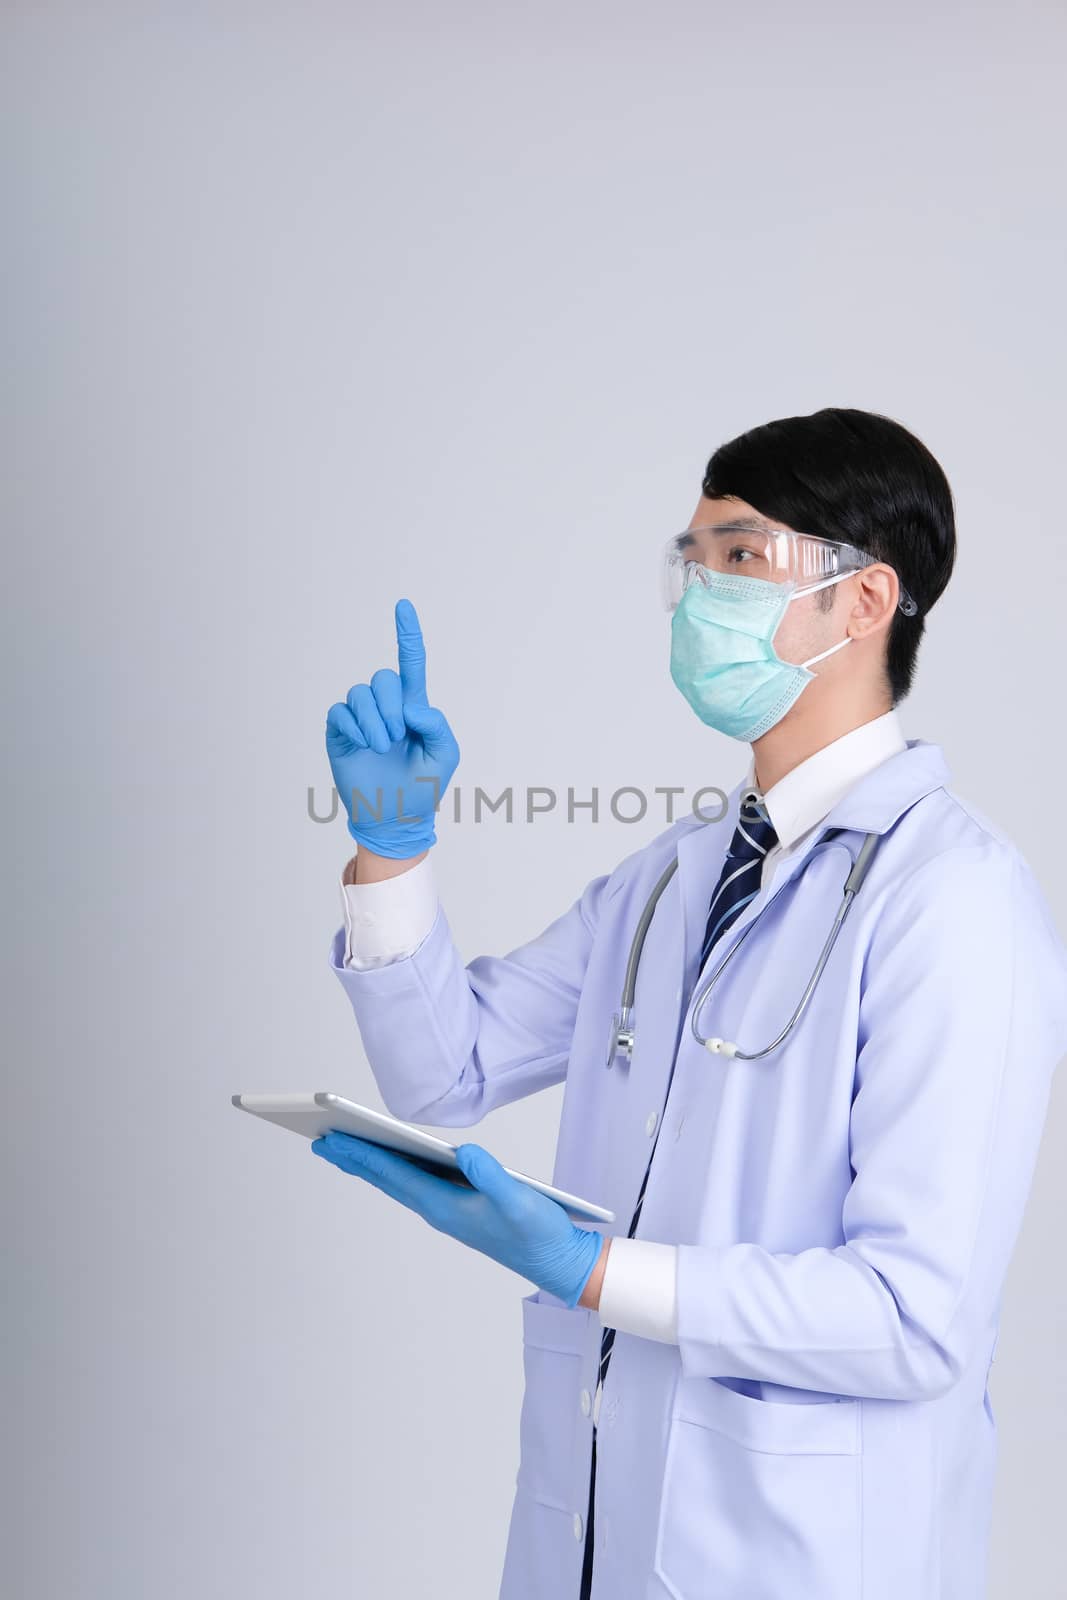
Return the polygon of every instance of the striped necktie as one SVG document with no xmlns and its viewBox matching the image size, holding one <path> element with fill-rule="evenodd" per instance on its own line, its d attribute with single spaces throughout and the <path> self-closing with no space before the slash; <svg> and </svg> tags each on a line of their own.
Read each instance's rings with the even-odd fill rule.
<svg viewBox="0 0 1067 1600">
<path fill-rule="evenodd" d="M 768 852 L 778 841 L 778 835 L 765 810 L 759 792 L 749 789 L 742 793 L 736 827 L 709 910 L 699 967 L 702 971 L 714 944 L 731 925 L 743 908 L 760 891 L 762 866 Z M 586 1541 L 580 1600 L 587 1600 L 591 1584 L 592 1532 L 596 1462 L 596 1423 L 594 1419 L 592 1472 L 585 1537 Z M 602 1336 L 597 1389 L 599 1399 L 617 1331 L 611 1326 L 604 1328 Z M 631 1239 L 636 1233 L 658 1137 L 658 1132 L 646 1169 L 628 1233 Z"/>
<path fill-rule="evenodd" d="M 705 965 L 712 947 L 736 919 L 745 905 L 756 896 L 760 889 L 763 863 L 769 851 L 778 841 L 778 835 L 763 806 L 762 796 L 750 789 L 742 794 L 736 827 L 709 910 L 701 954 L 700 971 Z"/>
</svg>

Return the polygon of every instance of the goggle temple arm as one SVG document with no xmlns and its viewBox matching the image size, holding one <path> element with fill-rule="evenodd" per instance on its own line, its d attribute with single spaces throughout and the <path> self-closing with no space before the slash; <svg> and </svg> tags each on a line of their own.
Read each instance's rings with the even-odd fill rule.
<svg viewBox="0 0 1067 1600">
<path fill-rule="evenodd" d="M 797 594 L 803 594 L 813 593 L 845 578 L 850 577 L 863 570 L 863 567 L 857 567 L 852 571 L 834 574 L 830 577 L 811 584 L 805 584 L 798 587 Z M 898 576 L 899 594 L 897 609 L 905 615 L 910 617 L 916 615 L 918 610 L 917 604 L 900 581 Z"/>
</svg>

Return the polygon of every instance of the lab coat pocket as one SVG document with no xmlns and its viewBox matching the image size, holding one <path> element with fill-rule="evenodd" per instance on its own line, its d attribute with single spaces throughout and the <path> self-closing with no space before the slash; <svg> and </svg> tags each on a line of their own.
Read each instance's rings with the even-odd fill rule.
<svg viewBox="0 0 1067 1600">
<path fill-rule="evenodd" d="M 676 1600 L 693 1600 L 713 1594 L 720 1600 L 781 1600 L 797 1596 L 818 1596 L 820 1600 L 855 1600 L 860 1593 L 860 1401 L 848 1399 L 813 1403 L 781 1403 L 752 1398 L 710 1377 L 680 1377 L 670 1423 L 655 1561 L 656 1575 Z"/>
<path fill-rule="evenodd" d="M 523 1299 L 523 1351 L 525 1386 L 520 1423 L 520 1463 L 516 1482 L 541 1504 L 571 1513 L 585 1511 L 585 1504 L 576 1505 L 576 1459 L 577 1429 L 582 1416 L 581 1372 L 588 1327 L 588 1313 L 584 1308 L 578 1311 L 543 1303 L 534 1294 Z"/>
</svg>

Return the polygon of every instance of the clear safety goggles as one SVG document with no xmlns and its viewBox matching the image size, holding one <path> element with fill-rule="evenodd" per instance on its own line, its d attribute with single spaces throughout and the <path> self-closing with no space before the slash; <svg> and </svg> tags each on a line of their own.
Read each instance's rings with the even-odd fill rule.
<svg viewBox="0 0 1067 1600">
<path fill-rule="evenodd" d="M 672 537 L 665 548 L 663 566 L 663 593 L 667 610 L 674 611 L 690 582 L 706 582 L 709 574 L 729 574 L 780 582 L 794 581 L 798 595 L 814 592 L 841 577 L 849 576 L 877 563 L 876 558 L 850 544 L 790 530 L 753 528 L 749 519 L 742 518 L 734 522 L 695 527 Z M 905 616 L 914 616 L 919 607 L 901 584 L 899 608 Z"/>
</svg>

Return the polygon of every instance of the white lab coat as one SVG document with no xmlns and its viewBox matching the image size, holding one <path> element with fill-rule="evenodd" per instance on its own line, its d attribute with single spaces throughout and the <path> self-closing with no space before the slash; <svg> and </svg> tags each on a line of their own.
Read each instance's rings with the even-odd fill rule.
<svg viewBox="0 0 1067 1600">
<path fill-rule="evenodd" d="M 760 919 L 702 1016 L 702 1030 L 758 1050 L 775 1035 L 796 1003 L 839 904 L 844 879 L 865 831 L 885 836 L 805 1017 L 778 1053 L 755 1064 L 708 1055 L 690 1037 L 688 1017 L 707 911 L 736 818 L 739 784 L 721 822 L 686 817 L 587 886 L 573 906 L 524 947 L 463 965 L 442 910 L 415 954 L 374 970 L 344 968 L 342 931 L 331 950 L 385 1103 L 395 1115 L 442 1127 L 473 1125 L 494 1107 L 565 1079 L 554 1183 L 611 1207 L 626 1233 L 656 1129 L 659 1134 L 637 1237 L 678 1244 L 678 1345 L 618 1333 L 603 1392 L 597 1435 L 593 1600 L 978 1600 L 983 1591 L 996 1436 L 987 1387 L 1003 1282 L 1030 1186 L 1052 1075 L 1067 1046 L 1067 955 L 1026 861 L 994 826 L 955 796 L 940 748 L 915 740 L 857 783 L 822 824 L 854 831 L 836 845 L 785 857 L 725 937 Z M 579 1590 L 601 1325 L 596 1313 L 536 1291 L 522 1301 L 525 1378 L 519 1466 L 500 1600 L 572 1600 Z M 606 1041 L 635 924 L 650 889 L 676 851 L 679 865 L 650 926 L 636 991 L 634 1059 L 605 1070 Z"/>
</svg>

